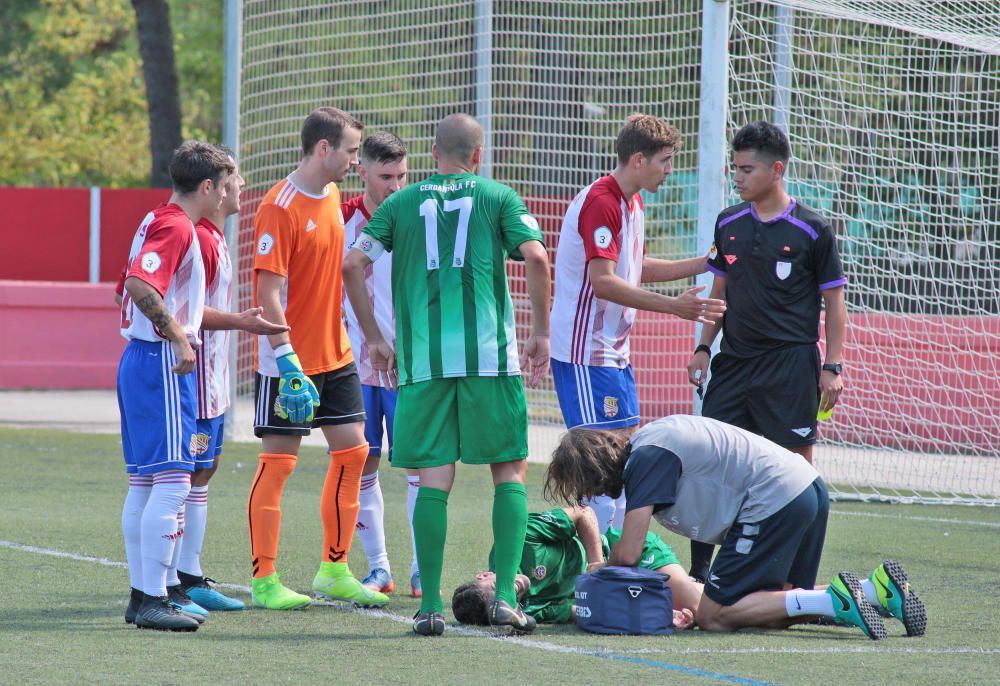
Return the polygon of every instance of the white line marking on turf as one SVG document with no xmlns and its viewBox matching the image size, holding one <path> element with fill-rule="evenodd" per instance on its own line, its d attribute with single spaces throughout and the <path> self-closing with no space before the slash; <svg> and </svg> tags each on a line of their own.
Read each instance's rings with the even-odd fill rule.
<svg viewBox="0 0 1000 686">
<path fill-rule="evenodd" d="M 675 650 L 652 648 L 621 649 L 616 652 L 627 654 L 661 654 L 670 655 L 703 654 L 715 655 L 728 654 L 736 655 L 747 654 L 842 654 L 865 653 L 925 654 L 932 655 L 968 654 L 983 655 L 1000 654 L 1000 648 L 970 647 L 942 648 L 895 648 L 880 646 L 859 646 L 855 647 L 838 647 L 809 649 L 797 648 L 736 648 L 730 649 L 708 648 L 680 648 Z"/>
<path fill-rule="evenodd" d="M 110 559 L 76 554 L 47 548 L 43 548 L 4 540 L 0 540 L 0 547 L 4 547 L 33 553 L 56 557 L 71 559 L 76 561 L 91 562 L 104 566 L 127 569 L 127 564 L 123 562 L 111 560 Z"/>
<path fill-rule="evenodd" d="M 894 515 L 880 513 L 856 512 L 837 510 L 831 510 L 832 514 L 861 517 L 892 519 L 912 521 L 967 525 L 984 526 L 994 528 L 1000 528 L 1000 522 L 956 519 L 918 516 Z"/>
<path fill-rule="evenodd" d="M 498 635 L 490 631 L 461 625 L 449 624 L 447 630 L 451 633 L 505 642 L 546 651 L 592 657 L 610 656 L 616 654 L 661 654 L 665 655 L 706 654 L 838 654 L 861 653 L 942 654 L 1000 654 L 1000 648 L 957 647 L 953 648 L 893 648 L 878 646 L 841 647 L 822 649 L 771 648 L 726 649 L 710 648 L 681 648 L 669 650 L 651 648 L 619 649 L 613 650 L 605 648 L 585 649 L 515 636 Z M 92 563 L 108 567 L 127 569 L 127 563 L 105 558 L 79 554 L 4 540 L 0 540 L 0 547 L 31 553 Z M 386 610 L 347 607 L 343 604 L 314 601 L 320 605 L 343 608 L 360 615 L 411 625 L 412 619 Z M 217 586 L 250 594 L 250 587 L 240 584 L 221 582 Z"/>
</svg>

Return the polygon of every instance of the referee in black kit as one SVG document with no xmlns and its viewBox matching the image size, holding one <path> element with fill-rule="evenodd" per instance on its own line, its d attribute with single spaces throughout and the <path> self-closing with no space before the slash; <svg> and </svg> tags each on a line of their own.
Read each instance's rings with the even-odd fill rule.
<svg viewBox="0 0 1000 686">
<path fill-rule="evenodd" d="M 704 398 L 702 415 L 752 431 L 812 461 L 812 451 L 816 438 L 817 411 L 831 411 L 842 391 L 841 366 L 846 317 L 844 290 L 846 282 L 831 226 L 823 218 L 788 195 L 783 179 L 791 153 L 787 136 L 771 122 L 756 122 L 739 129 L 732 142 L 735 187 L 743 202 L 722 211 L 718 218 L 708 268 L 715 276 L 710 297 L 726 300 L 727 310 L 720 323 L 703 325 L 700 341 L 687 367 L 690 382 L 701 387 L 711 358 L 711 345 L 721 326 L 724 333 L 720 352 L 711 362 L 712 376 Z M 714 547 L 692 541 L 692 577 L 705 582 Z M 818 347 L 821 299 L 826 307 L 826 358 L 821 366 Z"/>
</svg>

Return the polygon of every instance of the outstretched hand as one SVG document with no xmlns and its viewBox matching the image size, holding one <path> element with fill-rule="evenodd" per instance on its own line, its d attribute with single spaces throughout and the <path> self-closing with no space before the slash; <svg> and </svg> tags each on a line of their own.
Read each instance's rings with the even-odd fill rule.
<svg viewBox="0 0 1000 686">
<path fill-rule="evenodd" d="M 684 608 L 680 610 L 673 610 L 673 628 L 677 630 L 683 630 L 692 628 L 694 625 L 694 615 L 691 610 L 687 608 Z"/>
<path fill-rule="evenodd" d="M 520 358 L 521 373 L 527 374 L 528 385 L 533 388 L 539 384 L 548 372 L 550 363 L 550 345 L 548 336 L 531 335 L 524 344 Z"/>
<path fill-rule="evenodd" d="M 702 298 L 697 295 L 704 290 L 706 286 L 702 285 L 690 289 L 673 299 L 673 309 L 671 313 L 683 319 L 691 320 L 707 324 L 713 324 L 720 320 L 726 311 L 726 304 L 724 300 L 709 298 Z"/>
<path fill-rule="evenodd" d="M 262 317 L 263 307 L 252 307 L 236 315 L 239 329 L 253 334 L 262 335 L 271 335 L 283 333 L 290 331 L 290 327 L 286 325 L 273 323 L 267 320 Z"/>
</svg>

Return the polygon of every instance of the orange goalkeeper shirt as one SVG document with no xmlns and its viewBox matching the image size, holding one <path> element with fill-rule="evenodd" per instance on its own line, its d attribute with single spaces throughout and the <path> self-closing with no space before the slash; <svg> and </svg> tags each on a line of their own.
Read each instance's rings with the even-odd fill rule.
<svg viewBox="0 0 1000 686">
<path fill-rule="evenodd" d="M 342 267 L 345 235 L 339 190 L 334 183 L 329 184 L 321 196 L 309 195 L 287 178 L 275 185 L 264 197 L 255 215 L 254 300 L 256 306 L 258 272 L 265 270 L 287 278 L 281 292 L 281 301 L 290 331 L 291 342 L 307 376 L 338 369 L 352 362 L 353 358 L 342 317 Z M 259 336 L 257 342 L 257 369 L 262 375 L 279 376 L 273 350 L 265 336 Z"/>
</svg>

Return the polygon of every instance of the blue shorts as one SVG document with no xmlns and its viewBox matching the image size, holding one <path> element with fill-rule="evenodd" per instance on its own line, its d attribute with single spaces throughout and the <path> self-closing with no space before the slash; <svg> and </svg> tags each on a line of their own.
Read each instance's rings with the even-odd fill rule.
<svg viewBox="0 0 1000 686">
<path fill-rule="evenodd" d="M 197 420 L 197 448 L 195 458 L 195 470 L 201 470 L 213 468 L 217 457 L 222 453 L 224 437 L 224 414 L 214 418 Z"/>
<path fill-rule="evenodd" d="M 557 396 L 564 419 L 567 428 L 612 429 L 638 425 L 640 420 L 637 394 L 631 364 L 623 369 L 573 364 L 552 359 L 551 364 Z"/>
<path fill-rule="evenodd" d="M 194 455 L 197 449 L 196 422 L 197 399 L 195 374 L 178 375 L 170 370 L 177 363 L 170 343 L 131 340 L 123 353 L 118 370 L 117 387 L 124 458 L 127 472 L 131 474 L 150 474 L 170 470 L 194 471 L 195 466 Z"/>
<path fill-rule="evenodd" d="M 397 391 L 390 390 L 382 387 L 366 385 L 361 386 L 366 418 L 364 432 L 369 445 L 369 456 L 380 456 L 383 436 L 383 418 L 384 418 L 389 448 L 389 458 L 391 462 L 393 441 L 393 426 L 397 397 Z"/>
<path fill-rule="evenodd" d="M 828 490 L 822 478 L 818 477 L 803 492 L 775 514 L 757 523 L 735 523 L 727 534 L 712 564 L 704 590 L 705 595 L 720 605 L 730 606 L 751 593 L 761 591 L 780 591 L 787 583 L 794 588 L 810 589 L 814 588 L 824 544 L 829 510 Z"/>
</svg>

